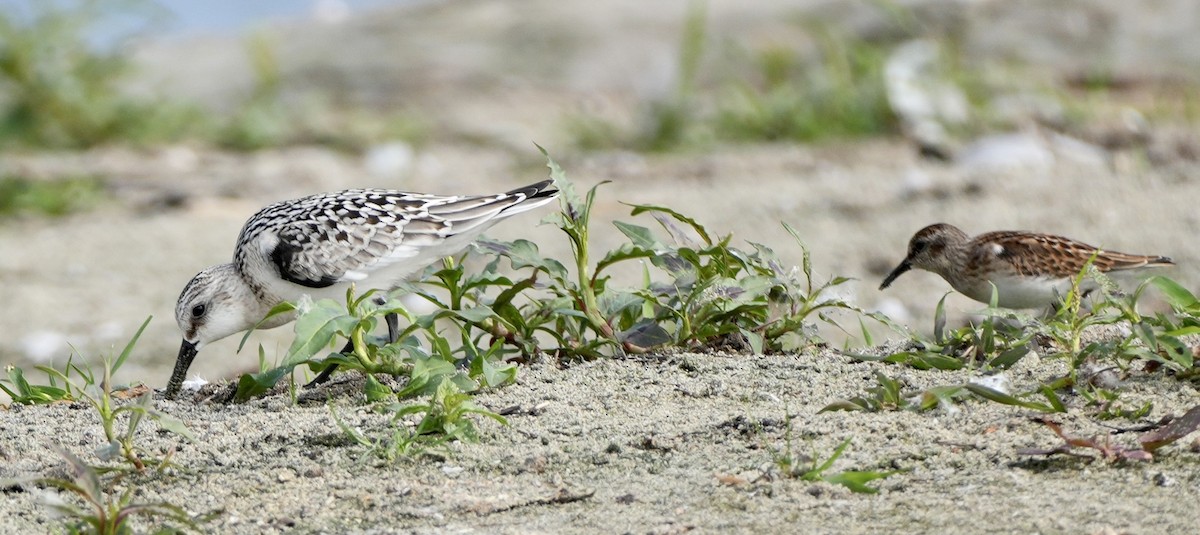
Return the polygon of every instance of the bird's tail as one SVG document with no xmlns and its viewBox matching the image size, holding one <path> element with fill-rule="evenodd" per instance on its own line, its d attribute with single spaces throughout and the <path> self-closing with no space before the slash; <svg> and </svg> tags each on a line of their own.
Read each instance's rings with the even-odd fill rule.
<svg viewBox="0 0 1200 535">
<path fill-rule="evenodd" d="M 506 217 L 537 208 L 557 198 L 559 190 L 553 188 L 553 183 L 550 179 L 505 192 L 505 196 L 519 197 L 523 196 L 524 198 L 503 209 L 502 214 Z"/>
<path fill-rule="evenodd" d="M 1163 267 L 1174 266 L 1175 264 L 1171 258 L 1163 256 L 1153 256 L 1131 255 L 1123 253 L 1107 252 L 1103 255 L 1110 264 L 1109 270 L 1113 271 L 1144 268 Z"/>
</svg>

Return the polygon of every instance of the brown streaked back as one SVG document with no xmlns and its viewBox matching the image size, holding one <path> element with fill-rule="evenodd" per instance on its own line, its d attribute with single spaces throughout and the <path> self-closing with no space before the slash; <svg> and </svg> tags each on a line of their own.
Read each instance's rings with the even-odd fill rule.
<svg viewBox="0 0 1200 535">
<path fill-rule="evenodd" d="M 991 264 L 992 259 L 979 257 L 985 255 L 1010 264 L 1021 276 L 1038 276 L 1069 277 L 1078 274 L 1095 254 L 1093 264 L 1102 272 L 1175 265 L 1169 257 L 1138 255 L 1102 250 L 1097 254 L 1096 247 L 1061 236 L 1015 231 L 997 231 L 979 235 L 971 240 L 972 260 L 969 265 L 984 266 Z"/>
</svg>

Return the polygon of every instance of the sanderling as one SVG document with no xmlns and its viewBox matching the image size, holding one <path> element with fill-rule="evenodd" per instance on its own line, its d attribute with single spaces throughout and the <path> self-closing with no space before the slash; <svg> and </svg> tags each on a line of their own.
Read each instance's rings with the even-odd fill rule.
<svg viewBox="0 0 1200 535">
<path fill-rule="evenodd" d="M 933 224 L 918 231 L 909 242 L 907 256 L 882 282 L 880 289 L 886 288 L 900 275 L 915 267 L 938 274 L 956 290 L 977 301 L 989 304 L 995 284 L 999 307 L 1019 309 L 1053 306 L 1069 292 L 1075 278 L 1094 255 L 1093 264 L 1101 273 L 1173 265 L 1172 259 L 1161 256 L 1146 256 L 1107 251 L 1064 237 L 1029 232 L 1011 231 L 990 232 L 971 238 L 961 230 L 949 224 Z M 1082 289 L 1085 293 L 1095 289 L 1095 282 L 1086 280 Z"/>
<path fill-rule="evenodd" d="M 372 289 L 389 290 L 430 263 L 464 249 L 487 228 L 501 219 L 545 205 L 559 194 L 548 180 L 504 193 L 478 196 L 445 196 L 376 189 L 352 190 L 316 195 L 270 204 L 248 220 L 239 234 L 232 262 L 211 267 L 200 272 L 185 286 L 177 302 L 175 316 L 184 335 L 176 364 L 164 395 L 175 397 L 196 354 L 204 345 L 253 327 L 277 304 L 307 295 L 313 298 L 344 298 L 347 286 L 355 282 L 362 292 Z M 273 317 L 259 328 L 273 328 L 294 320 L 295 313 Z M 387 318 L 390 336 L 394 336 L 396 318 Z"/>
</svg>

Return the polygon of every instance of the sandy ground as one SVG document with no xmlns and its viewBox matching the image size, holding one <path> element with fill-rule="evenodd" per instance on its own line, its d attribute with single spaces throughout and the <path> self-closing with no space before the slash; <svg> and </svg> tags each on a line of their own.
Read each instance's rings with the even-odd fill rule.
<svg viewBox="0 0 1200 535">
<path fill-rule="evenodd" d="M 696 217 L 713 231 L 773 246 L 785 261 L 800 263 L 801 251 L 779 224 L 792 223 L 810 249 L 818 279 L 849 275 L 843 297 L 921 331 L 931 328 L 934 304 L 950 287 L 931 273 L 907 274 L 883 293 L 877 283 L 901 259 L 911 233 L 932 222 L 951 222 L 972 233 L 1011 228 L 1051 232 L 1125 252 L 1170 255 L 1180 266 L 1166 273 L 1197 291 L 1200 147 L 1194 128 L 1148 123 L 1146 145 L 1106 151 L 1062 143 L 1049 131 L 1022 132 L 1039 151 L 947 163 L 925 160 L 904 140 L 724 146 L 673 154 L 576 153 L 561 128 L 563 116 L 606 100 L 592 89 L 617 79 L 645 85 L 614 92 L 627 102 L 664 93 L 674 79 L 654 64 L 674 65 L 677 30 L 597 18 L 593 33 L 621 46 L 545 47 L 571 56 L 521 60 L 524 69 L 564 66 L 551 83 L 485 55 L 466 54 L 485 66 L 438 59 L 462 50 L 440 45 L 479 35 L 470 50 L 501 51 L 507 31 L 478 32 L 473 23 L 537 20 L 499 2 L 465 2 L 478 17 L 430 8 L 438 25 L 355 23 L 351 36 L 371 37 L 370 28 L 403 39 L 340 47 L 344 34 L 321 30 L 328 40 L 281 40 L 284 77 L 305 89 L 319 81 L 374 80 L 342 74 L 386 70 L 394 61 L 398 80 L 379 91 L 414 98 L 437 124 L 460 137 L 434 138 L 392 173 L 375 172 L 364 155 L 295 146 L 243 155 L 184 145 L 137 150 L 109 147 L 78 153 L 4 154 L 0 172 L 32 177 L 100 176 L 110 188 L 110 199 L 92 210 L 60 219 L 17 217 L 0 223 L 0 365 L 62 364 L 74 348 L 93 361 L 121 346 L 147 315 L 155 318 L 117 380 L 162 387 L 180 344 L 172 308 L 182 286 L 201 268 L 228 260 L 241 223 L 264 204 L 311 193 L 354 187 L 382 187 L 442 193 L 500 192 L 546 177 L 532 140 L 548 148 L 582 189 L 604 180 L 595 213 L 594 248 L 607 251 L 624 239 L 608 222 L 630 217 L 624 202 L 664 204 Z M 969 380 L 973 372 L 926 372 L 859 363 L 828 351 L 776 356 L 678 355 L 555 366 L 545 362 L 520 369 L 518 383 L 477 397 L 495 411 L 514 407 L 508 428 L 483 420 L 479 444 L 454 444 L 451 456 L 379 463 L 342 437 L 323 401 L 292 406 L 285 395 L 237 405 L 158 401 L 158 407 L 184 420 L 200 439 L 193 445 L 147 427 L 137 440 L 152 452 L 177 447 L 178 471 L 133 479 L 140 499 L 171 501 L 198 513 L 224 508 L 208 532 L 676 533 L 680 532 L 943 533 L 1175 533 L 1195 531 L 1200 483 L 1192 441 L 1170 447 L 1154 463 L 1117 465 L 1020 457 L 1018 448 L 1056 446 L 1057 438 L 1025 411 L 982 401 L 922 414 L 904 412 L 816 414 L 829 401 L 865 394 L 876 370 L 904 378 L 911 390 Z M 93 412 L 77 405 L 0 408 L 0 478 L 52 474 L 63 465 L 44 443 L 53 439 L 94 463 L 101 432 Z M 901 469 L 874 496 L 853 494 L 838 486 L 786 479 L 772 468 L 772 452 L 784 447 L 787 414 L 795 448 L 823 456 L 848 437 L 854 444 L 833 469 Z M 235 355 L 235 338 L 206 346 L 191 374 L 218 381 L 257 367 L 253 346 L 261 343 L 269 357 L 282 354 L 293 335 L 287 327 L 251 336 L 251 350 Z M 253 84 L 253 72 L 224 66 L 218 54 L 196 54 L 180 83 L 227 105 Z M 1121 392 L 1123 402 L 1153 401 L 1151 420 L 1185 411 L 1199 399 L 1194 386 L 1155 374 L 1134 376 Z M 33 492 L 0 491 L 0 524 L 13 533 L 49 532 L 54 522 Z M 532 214 L 494 227 L 492 237 L 534 239 L 548 256 L 567 257 L 565 237 Z M 1009 376 L 1018 392 L 1062 373 L 1063 362 L 1028 358 Z M 790 18 L 764 13 L 731 20 L 727 35 L 788 36 L 799 30 L 761 33 Z M 333 410 L 366 431 L 379 431 L 383 423 L 354 397 L 333 397 Z M 1056 417 L 1078 436 L 1107 432 L 1077 398 L 1070 414 Z M 953 321 L 964 321 L 979 305 L 951 294 L 947 308 Z M 224 55 L 244 59 L 244 42 L 225 38 Z M 181 65 L 179 48 L 158 55 L 163 68 Z M 682 2 L 653 20 L 682 21 Z M 327 70 L 303 62 L 317 47 Z M 742 5 L 714 2 L 714 14 Z M 575 30 L 556 17 L 543 24 Z M 884 354 L 895 345 L 863 350 Z"/>
<path fill-rule="evenodd" d="M 795 533 L 1185 533 L 1195 528 L 1197 446 L 1185 440 L 1160 452 L 1155 462 L 1122 464 L 1021 456 L 1018 449 L 1057 447 L 1059 440 L 1027 411 L 976 400 L 929 412 L 817 413 L 828 402 L 866 393 L 875 370 L 902 379 L 911 390 L 976 380 L 978 371 L 925 372 L 876 364 L 854 363 L 832 351 L 777 356 L 686 354 L 557 366 L 542 362 L 522 369 L 516 384 L 476 397 L 486 408 L 511 411 L 509 427 L 483 420 L 479 444 L 451 444 L 449 454 L 384 463 L 343 437 L 329 411 L 368 433 L 381 433 L 385 424 L 353 395 L 325 401 L 322 392 L 353 391 L 357 385 L 332 384 L 296 406 L 283 394 L 240 405 L 159 401 L 159 408 L 185 421 L 199 440 L 191 444 L 147 426 L 137 442 L 152 453 L 175 447 L 178 468 L 160 476 L 134 477 L 138 500 L 179 503 L 194 513 L 225 509 L 205 530 L 220 533 L 674 533 L 688 532 Z M 48 436 L 94 461 L 87 450 L 100 445 L 95 414 L 77 404 L 0 410 L 3 428 L 1 478 L 53 473 L 63 464 L 44 444 Z M 854 494 L 839 486 L 782 477 L 772 460 L 787 447 L 788 426 L 794 452 L 826 456 L 845 438 L 853 443 L 831 470 L 904 470 L 876 484 L 879 494 Z M 1130 379 L 1121 401 L 1155 403 L 1151 419 L 1186 410 L 1199 397 L 1194 387 L 1154 373 Z M 8 490 L 0 494 L 0 514 L 11 533 L 46 532 L 53 523 L 36 493 Z M 1007 374 L 1015 389 L 1028 389 L 1064 371 L 1063 361 L 1029 356 Z M 1071 433 L 1086 437 L 1110 431 L 1087 415 L 1080 399 L 1068 397 L 1071 414 L 1053 416 Z M 1133 444 L 1134 434 L 1118 434 L 1113 441 Z"/>
</svg>

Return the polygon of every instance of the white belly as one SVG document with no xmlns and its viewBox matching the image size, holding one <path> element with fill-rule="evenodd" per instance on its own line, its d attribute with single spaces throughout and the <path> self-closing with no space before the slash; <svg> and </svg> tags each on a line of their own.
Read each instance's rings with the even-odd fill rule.
<svg viewBox="0 0 1200 535">
<path fill-rule="evenodd" d="M 994 283 L 998 296 L 998 306 L 1006 308 L 1020 309 L 1043 308 L 1053 305 L 1062 300 L 1070 291 L 1073 281 L 1069 278 L 994 276 L 980 283 L 967 283 L 951 284 L 960 292 L 975 300 L 986 304 L 990 302 Z M 1085 292 L 1095 288 L 1097 284 L 1086 278 L 1081 286 Z"/>
</svg>

